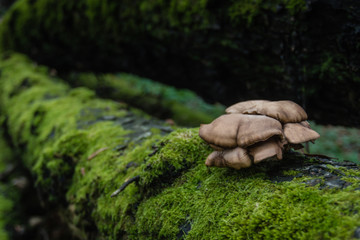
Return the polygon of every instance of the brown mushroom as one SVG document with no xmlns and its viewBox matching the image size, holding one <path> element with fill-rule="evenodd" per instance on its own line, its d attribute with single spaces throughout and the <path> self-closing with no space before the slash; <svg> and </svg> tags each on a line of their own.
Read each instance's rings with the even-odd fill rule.
<svg viewBox="0 0 360 240">
<path fill-rule="evenodd" d="M 207 158 L 205 162 L 206 166 L 226 167 L 230 167 L 236 169 L 246 168 L 251 166 L 251 160 L 248 155 L 246 149 L 245 149 L 238 147 L 237 148 L 229 149 L 222 151 L 215 151 L 210 154 Z"/>
<path fill-rule="evenodd" d="M 303 123 L 288 123 L 284 125 L 284 134 L 287 141 L 292 144 L 298 144 L 310 141 L 314 141 L 321 136 L 315 131 L 310 128 L 310 126 L 302 122 Z"/>
<path fill-rule="evenodd" d="M 283 143 L 278 138 L 272 137 L 266 141 L 258 143 L 253 145 L 248 148 L 249 153 L 253 158 L 255 164 L 256 164 L 266 159 L 271 158 L 279 160 L 283 159 L 282 158 Z"/>
<path fill-rule="evenodd" d="M 283 123 L 298 122 L 303 121 L 307 119 L 307 115 L 303 108 L 294 102 L 286 100 L 280 101 L 255 100 L 254 100 L 250 100 L 252 101 L 247 101 L 238 103 L 231 106 L 226 109 L 226 113 L 231 113 L 256 114 L 265 115 L 276 119 Z"/>
<path fill-rule="evenodd" d="M 224 148 L 245 147 L 259 142 L 264 141 L 273 136 L 276 135 L 283 139 L 282 126 L 280 122 L 272 118 L 260 115 L 231 114 L 223 115 L 216 119 L 211 124 L 204 124 L 200 126 L 199 134 L 201 138 L 210 144 Z"/>
<path fill-rule="evenodd" d="M 305 111 L 296 103 L 289 101 L 277 101 L 273 102 L 265 100 L 255 100 L 238 103 L 230 107 L 225 111 L 229 114 L 221 116 L 209 124 L 201 124 L 199 132 L 200 137 L 208 143 L 215 151 L 206 158 L 206 166 L 229 167 L 239 169 L 251 166 L 252 160 L 256 164 L 267 159 L 276 160 L 282 160 L 284 149 L 292 148 L 296 150 L 302 148 L 302 143 L 316 140 L 320 135 L 310 128 L 310 124 L 306 121 L 307 115 Z"/>
</svg>

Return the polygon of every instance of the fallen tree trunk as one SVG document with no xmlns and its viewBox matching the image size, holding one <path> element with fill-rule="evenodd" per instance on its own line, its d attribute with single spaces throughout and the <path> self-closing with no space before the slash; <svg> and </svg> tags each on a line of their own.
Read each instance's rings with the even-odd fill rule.
<svg viewBox="0 0 360 240">
<path fill-rule="evenodd" d="M 213 105 L 207 103 L 193 92 L 185 89 L 179 89 L 160 83 L 133 75 L 129 74 L 104 74 L 82 73 L 73 73 L 66 77 L 67 81 L 73 86 L 81 86 L 89 88 L 95 91 L 98 96 L 115 100 L 120 100 L 125 102 L 130 105 L 140 109 L 152 115 L 162 119 L 170 119 L 180 125 L 190 127 L 198 126 L 202 123 L 208 123 L 220 115 L 225 111 L 225 107 L 219 104 Z"/>
<path fill-rule="evenodd" d="M 5 119 L 5 130 L 18 155 L 22 158 L 23 163 L 32 173 L 44 205 L 56 208 L 75 236 L 80 239 L 254 239 L 348 239 L 360 236 L 360 174 L 358 165 L 348 162 L 336 162 L 324 157 L 309 157 L 293 152 L 287 153 L 281 162 L 260 164 L 240 171 L 229 169 L 207 169 L 203 162 L 212 149 L 198 137 L 198 129 L 173 129 L 135 109 L 130 109 L 124 104 L 96 98 L 92 91 L 82 88 L 71 89 L 58 79 L 50 77 L 46 68 L 37 66 L 18 54 L 0 60 L 1 77 L 0 82 L 0 104 L 1 114 Z"/>
</svg>

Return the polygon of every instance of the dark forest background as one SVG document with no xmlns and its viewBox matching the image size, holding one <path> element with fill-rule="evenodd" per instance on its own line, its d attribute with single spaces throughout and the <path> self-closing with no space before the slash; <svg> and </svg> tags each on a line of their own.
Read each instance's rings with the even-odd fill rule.
<svg viewBox="0 0 360 240">
<path fill-rule="evenodd" d="M 40 63 L 52 67 L 62 74 L 73 71 L 112 72 L 125 72 L 132 73 L 181 88 L 192 89 L 210 103 L 219 103 L 229 105 L 239 101 L 258 98 L 271 100 L 290 99 L 302 105 L 313 119 L 320 123 L 359 127 L 360 123 L 360 81 L 359 72 L 360 2 L 355 0 L 289 0 L 257 1 L 241 0 L 226 1 L 204 0 L 199 1 L 185 0 L 164 1 L 160 0 L 96 1 L 18 0 L 3 18 L 0 30 L 0 47 L 4 50 L 13 50 L 25 53 Z M 4 1 L 8 5 L 13 1 Z"/>
</svg>

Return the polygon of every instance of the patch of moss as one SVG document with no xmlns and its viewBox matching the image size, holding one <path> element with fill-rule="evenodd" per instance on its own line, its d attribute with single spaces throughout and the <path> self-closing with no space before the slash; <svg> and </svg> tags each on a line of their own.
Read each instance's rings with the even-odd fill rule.
<svg viewBox="0 0 360 240">
<path fill-rule="evenodd" d="M 290 176 L 295 176 L 299 174 L 300 173 L 302 172 L 295 170 L 286 170 L 282 172 L 284 173 L 282 174 Z"/>
<path fill-rule="evenodd" d="M 328 239 L 333 238 L 346 239 L 351 238 L 360 218 L 358 211 L 360 205 L 356 202 L 360 192 L 345 192 L 338 190 L 321 190 L 296 182 L 272 183 L 256 173 L 250 173 L 246 170 L 236 171 L 225 169 L 217 169 L 211 170 L 211 174 L 203 167 L 199 165 L 178 179 L 172 186 L 156 196 L 152 197 L 141 204 L 137 213 L 137 222 L 133 229 L 133 234 L 141 239 L 152 238 L 152 239 L 167 238 L 174 239 L 180 235 L 185 239 L 272 239 L 276 238 L 299 239 L 317 239 L 321 238 Z M 345 211 L 342 204 L 357 206 L 351 211 Z M 189 223 L 190 227 L 186 232 L 181 234 L 184 223 Z M 342 225 L 340 218 L 348 224 Z"/>
<path fill-rule="evenodd" d="M 156 179 L 166 176 L 171 177 L 169 176 L 177 177 L 178 173 L 191 167 L 198 163 L 200 157 L 210 153 L 210 149 L 200 138 L 197 133 L 199 128 L 193 129 L 183 129 L 175 131 L 162 139 L 157 154 L 149 158 L 143 166 L 143 173 L 141 176 L 141 185 L 151 185 L 153 181 L 160 185 L 162 182 L 156 182 Z"/>
<path fill-rule="evenodd" d="M 104 100 L 100 101 L 95 99 L 92 91 L 82 88 L 70 90 L 66 85 L 59 85 L 58 80 L 52 82 L 45 72 L 37 72 L 38 68 L 23 60 L 19 55 L 14 55 L 2 64 L 2 78 L 11 77 L 12 81 L 2 83 L 3 108 L 7 106 L 17 106 L 13 108 L 6 108 L 6 113 L 8 117 L 9 132 L 15 145 L 27 152 L 24 156 L 27 166 L 33 169 L 39 185 L 43 191 L 48 193 L 50 198 L 55 201 L 68 187 L 76 165 L 80 160 L 90 155 L 89 151 L 93 151 L 97 146 L 96 142 L 107 143 L 110 138 L 114 147 L 117 143 L 117 138 L 123 138 L 127 131 L 117 124 L 103 116 L 110 116 L 114 119 L 126 115 L 122 108 L 126 105 Z M 19 83 L 27 79 L 27 87 L 13 95 L 14 89 L 18 89 Z"/>
</svg>

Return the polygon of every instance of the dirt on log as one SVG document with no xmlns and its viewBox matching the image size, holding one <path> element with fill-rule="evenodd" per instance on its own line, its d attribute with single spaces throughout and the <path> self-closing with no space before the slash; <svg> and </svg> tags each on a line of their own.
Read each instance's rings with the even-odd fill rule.
<svg viewBox="0 0 360 240">
<path fill-rule="evenodd" d="M 247 169 L 237 170 L 221 168 L 207 169 L 203 162 L 212 149 L 198 137 L 198 128 L 174 128 L 122 103 L 97 98 L 93 92 L 84 88 L 71 88 L 59 79 L 51 77 L 47 68 L 36 65 L 19 54 L 0 58 L 0 108 L 5 134 L 15 153 L 21 158 L 21 162 L 31 173 L 41 202 L 50 209 L 61 211 L 61 218 L 76 239 L 275 239 L 344 239 L 359 238 L 360 226 L 360 166 L 350 162 L 339 162 L 320 156 L 307 156 L 294 152 L 287 152 L 281 162 L 259 164 Z"/>
</svg>

